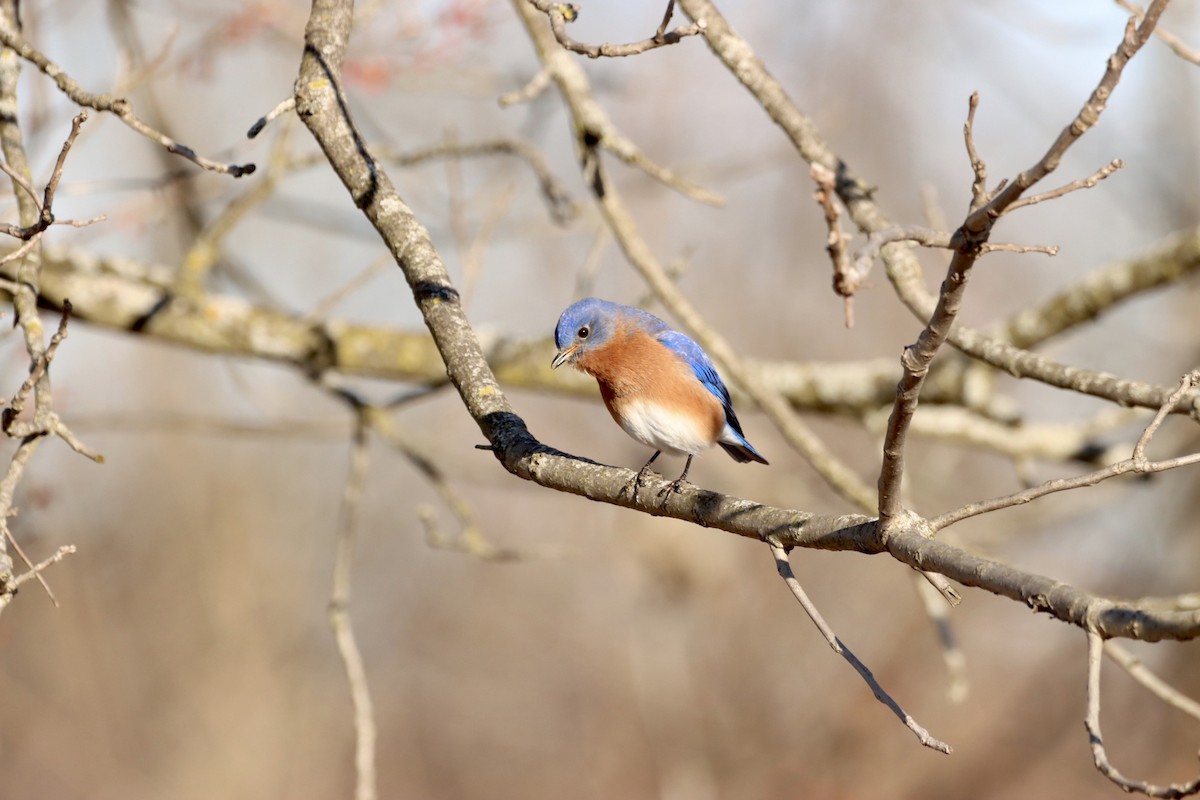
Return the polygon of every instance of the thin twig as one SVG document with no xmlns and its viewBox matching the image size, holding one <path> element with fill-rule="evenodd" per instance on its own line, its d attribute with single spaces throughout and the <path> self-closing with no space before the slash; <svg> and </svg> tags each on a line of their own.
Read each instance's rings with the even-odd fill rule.
<svg viewBox="0 0 1200 800">
<path fill-rule="evenodd" d="M 59 66 L 25 40 L 16 30 L 0 26 L 0 43 L 33 65 L 55 82 L 59 89 L 76 104 L 102 112 L 112 113 L 133 130 L 158 143 L 172 153 L 184 157 L 203 169 L 239 177 L 253 173 L 255 169 L 254 163 L 236 164 L 216 162 L 198 155 L 195 151 L 144 123 L 133 111 L 129 100 L 106 94 L 97 95 L 87 92 Z"/>
<path fill-rule="evenodd" d="M 828 232 L 826 249 L 830 256 L 833 266 L 833 287 L 835 292 L 843 298 L 845 326 L 849 329 L 853 327 L 853 295 L 863 285 L 866 276 L 851 268 L 847 257 L 847 245 L 849 238 L 841 229 L 839 220 L 840 213 L 836 203 L 836 176 L 832 171 L 817 162 L 810 166 L 810 175 L 817 185 L 814 198 L 822 208 Z"/>
<path fill-rule="evenodd" d="M 294 95 L 282 101 L 268 113 L 255 122 L 247 132 L 247 137 L 254 140 L 269 124 L 282 115 L 295 109 L 296 101 Z"/>
<path fill-rule="evenodd" d="M 0 427 L 6 433 L 10 433 L 14 423 L 22 412 L 27 398 L 46 373 L 58 348 L 67 335 L 72 306 L 69 300 L 64 300 L 58 328 L 45 349 L 32 365 L 29 374 L 0 416 Z"/>
<path fill-rule="evenodd" d="M 673 0 L 669 3 L 663 22 L 653 36 L 640 41 L 623 44 L 606 43 L 598 45 L 585 44 L 574 40 L 567 32 L 567 24 L 576 20 L 580 10 L 579 5 L 551 0 L 527 0 L 531 5 L 548 16 L 553 33 L 560 44 L 566 49 L 593 58 L 634 56 L 667 45 L 675 44 L 684 38 L 702 33 L 705 26 L 700 22 L 678 27 L 670 31 L 663 30 L 673 12 Z"/>
<path fill-rule="evenodd" d="M 1100 725 L 1100 707 L 1101 667 L 1104 638 L 1097 632 L 1090 629 L 1087 633 L 1088 639 L 1087 711 L 1085 718 L 1085 726 L 1088 733 L 1095 766 L 1107 778 L 1126 792 L 1137 792 L 1152 797 L 1176 800 L 1200 792 L 1200 777 L 1182 784 L 1157 785 L 1129 779 L 1113 766 L 1107 756 Z"/>
<path fill-rule="evenodd" d="M 374 800 L 376 795 L 375 754 L 376 728 L 373 707 L 361 653 L 356 640 L 350 613 L 352 574 L 359 506 L 368 468 L 367 421 L 358 412 L 350 459 L 350 466 L 344 489 L 337 539 L 331 594 L 328 613 L 330 623 L 347 677 L 354 711 L 356 789 L 355 800 Z"/>
<path fill-rule="evenodd" d="M 10 530 L 8 524 L 2 525 L 4 536 L 12 546 L 20 558 L 28 566 L 28 571 L 24 575 L 25 581 L 30 576 L 35 577 L 54 606 L 59 607 L 58 602 L 48 583 L 42 575 L 40 569 L 34 565 Z M 13 581 L 3 588 L 4 594 L 11 594 L 11 589 L 15 589 L 19 584 L 15 578 Z"/>
<path fill-rule="evenodd" d="M 1200 52 L 1186 45 L 1178 36 L 1156 25 L 1154 34 L 1160 39 L 1178 56 L 1191 63 L 1200 65 Z M 1145 12 L 1140 6 L 1127 0 L 1114 0 L 1118 5 L 1136 16 L 1139 21 L 1143 18 Z"/>
<path fill-rule="evenodd" d="M 1181 377 L 1179 386 L 1158 411 L 1139 438 L 1133 450 L 1132 459 L 1140 464 L 1146 464 L 1145 451 L 1150 441 L 1156 433 L 1168 414 L 1174 406 L 1193 385 L 1200 381 L 1200 370 L 1187 373 Z"/>
<path fill-rule="evenodd" d="M 662 20 L 653 38 L 657 42 L 663 42 L 667 28 L 673 16 L 675 4 L 675 0 L 668 0 Z"/>
<path fill-rule="evenodd" d="M 1056 189 L 1022 198 L 1011 204 L 1007 209 L 1008 213 L 1020 208 L 1058 198 L 1075 191 L 1092 188 L 1125 166 L 1123 161 L 1118 158 L 1098 170 L 1090 176 L 1069 183 Z"/>
<path fill-rule="evenodd" d="M 979 93 L 975 91 L 970 95 L 968 114 L 963 129 L 965 145 L 974 175 L 971 190 L 973 195 L 969 210 L 973 211 L 985 205 L 990 199 L 986 186 L 987 174 L 986 162 L 978 154 L 974 140 L 974 122 L 975 114 L 979 104 Z"/>
<path fill-rule="evenodd" d="M 1025 245 L 1010 243 L 993 243 L 989 242 L 981 245 L 979 251 L 982 255 L 991 252 L 1035 253 L 1053 256 L 1058 254 L 1060 250 L 1059 245 Z"/>
<path fill-rule="evenodd" d="M 949 617 L 950 606 L 943 602 L 944 596 L 930 583 L 914 575 L 915 586 L 924 610 L 935 628 L 947 675 L 947 696 L 953 704 L 965 702 L 969 692 L 969 681 L 967 676 L 966 659 Z"/>
<path fill-rule="evenodd" d="M 31 196 L 38 212 L 36 221 L 23 227 L 0 223 L 0 232 L 27 241 L 32 239 L 56 222 L 53 207 L 55 195 L 63 173 L 66 159 L 80 132 L 81 127 L 88 117 L 86 111 L 82 111 L 73 118 L 72 127 L 62 146 L 50 178 L 44 189 L 42 198 L 38 198 L 28 180 L 8 165 L 0 162 L 0 168 L 16 183 Z M 75 227 L 82 227 L 97 221 L 101 217 L 90 221 L 64 220 L 60 224 L 69 224 Z"/>
<path fill-rule="evenodd" d="M 592 96 L 587 78 L 578 63 L 557 41 L 541 18 L 532 0 L 511 0 L 536 45 L 546 73 L 559 87 L 570 109 L 580 150 L 580 159 L 596 159 L 597 148 L 609 152 L 628 165 L 642 171 L 655 180 L 692 199 L 716 207 L 724 206 L 725 199 L 720 195 L 686 180 L 671 170 L 650 159 L 644 152 L 619 130 L 606 111 Z M 595 185 L 589 177 L 588 184 Z"/>
<path fill-rule="evenodd" d="M 1156 462 L 1145 459 L 1144 451 L 1150 440 L 1167 415 L 1196 382 L 1200 381 L 1200 370 L 1184 375 L 1177 389 L 1169 396 L 1137 442 L 1131 457 L 1101 469 L 1071 478 L 1053 479 L 1019 492 L 967 505 L 929 520 L 930 528 L 937 531 L 968 518 L 1001 509 L 1025 504 L 1048 494 L 1091 486 L 1114 477 L 1132 473 L 1141 474 L 1151 474 L 1193 464 L 1200 463 L 1200 452 Z"/>
<path fill-rule="evenodd" d="M 503 94 L 498 100 L 499 105 L 504 108 L 515 104 L 529 102 L 536 98 L 548 88 L 551 81 L 549 71 L 543 67 L 523 87 Z"/>
<path fill-rule="evenodd" d="M 31 566 L 30 570 L 14 577 L 8 584 L 8 589 L 15 589 L 35 577 L 42 583 L 55 606 L 59 605 L 57 601 L 39 574 L 50 566 L 61 561 L 65 556 L 76 553 L 76 545 L 63 545 L 58 548 L 54 554 L 35 565 Z M 21 552 L 15 541 L 10 539 L 19 552 Z"/>
<path fill-rule="evenodd" d="M 870 670 L 839 639 L 810 600 L 792 571 L 787 550 L 780 544 L 767 538 L 774 557 L 779 574 L 832 649 L 846 660 L 859 674 L 871 689 L 876 699 L 887 706 L 913 733 L 923 745 L 939 752 L 948 754 L 952 751 L 949 745 L 935 738 L 898 704 L 880 685 Z"/>
</svg>

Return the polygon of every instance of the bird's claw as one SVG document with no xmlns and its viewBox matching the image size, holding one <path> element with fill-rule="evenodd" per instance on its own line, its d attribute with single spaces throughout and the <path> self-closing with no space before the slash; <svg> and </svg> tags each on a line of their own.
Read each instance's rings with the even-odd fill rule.
<svg viewBox="0 0 1200 800">
<path fill-rule="evenodd" d="M 634 502 L 638 501 L 638 491 L 643 485 L 645 479 L 648 475 L 657 474 L 647 465 L 641 469 L 625 488 L 625 491 L 629 491 Z"/>
<path fill-rule="evenodd" d="M 685 486 L 691 486 L 691 483 L 682 477 L 671 482 L 660 494 L 660 507 L 665 506 L 672 494 L 682 494 Z"/>
</svg>

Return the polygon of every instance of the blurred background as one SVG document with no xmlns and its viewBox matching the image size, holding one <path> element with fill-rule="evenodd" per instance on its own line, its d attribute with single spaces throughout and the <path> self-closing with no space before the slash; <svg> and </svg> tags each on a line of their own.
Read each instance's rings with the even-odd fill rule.
<svg viewBox="0 0 1200 800">
<path fill-rule="evenodd" d="M 938 642 L 907 568 L 883 557 L 797 551 L 792 564 L 826 618 L 899 702 L 955 753 L 946 757 L 921 747 L 821 639 L 777 577 L 769 552 L 750 541 L 542 490 L 501 470 L 452 390 L 404 403 L 395 424 L 444 471 L 492 544 L 528 554 L 503 563 L 429 545 L 428 525 L 452 536 L 459 522 L 405 455 L 372 440 L 354 571 L 353 615 L 376 707 L 381 798 L 936 798 L 1115 797 L 1119 792 L 1093 769 L 1084 728 L 1085 635 L 1007 600 L 972 590 L 951 617 L 967 662 L 968 695 L 954 702 Z M 14 534 L 35 561 L 70 543 L 80 550 L 46 573 L 62 607 L 28 583 L 0 621 L 0 767 L 11 798 L 320 798 L 350 795 L 354 779 L 350 697 L 326 616 L 352 420 L 345 407 L 290 367 L 209 355 L 78 323 L 53 364 L 56 408 L 108 462 L 98 467 L 54 441 L 40 449 L 18 491 Z M 91 91 L 125 93 L 145 119 L 209 157 L 261 165 L 241 180 L 203 172 L 94 112 L 70 157 L 56 209 L 62 217 L 109 216 L 102 225 L 49 231 L 46 243 L 176 269 L 228 204 L 271 178 L 276 184 L 222 239 L 210 290 L 298 314 L 310 313 L 365 271 L 369 277 L 334 303 L 329 317 L 417 332 L 424 329 L 399 269 L 371 269 L 387 253 L 327 167 L 272 172 L 272 154 L 312 155 L 312 137 L 288 114 L 251 142 L 244 131 L 293 91 L 307 9 L 287 2 L 56 2 L 23 8 L 27 37 Z M 1127 13 L 1107 2 L 721 3 L 731 21 L 897 222 L 925 224 L 931 207 L 957 225 L 971 195 L 962 131 L 970 92 L 981 92 L 974 134 L 994 181 L 1033 164 L 1087 98 L 1120 38 Z M 564 226 L 551 219 L 528 167 L 508 157 L 438 160 L 388 173 L 434 237 L 478 331 L 545 348 L 560 310 L 584 293 L 655 308 L 592 208 L 576 164 L 569 120 L 553 87 L 532 102 L 501 109 L 496 98 L 525 84 L 540 67 L 510 4 L 494 0 L 362 3 L 345 70 L 352 109 L 372 145 L 403 151 L 512 135 L 532 142 L 573 196 L 581 213 Z M 679 265 L 679 286 L 746 358 L 803 362 L 895 357 L 920 331 L 880 272 L 856 301 L 856 327 L 845 329 L 806 164 L 698 38 L 634 58 L 581 62 L 615 124 L 652 158 L 728 199 L 720 210 L 698 204 L 609 159 L 610 172 L 660 259 Z M 976 268 L 963 319 L 986 329 L 1106 264 L 1138 255 L 1197 223 L 1199 72 L 1153 41 L 1129 68 L 1100 125 L 1074 147 L 1046 188 L 1088 175 L 1117 156 L 1128 166 L 1098 187 L 1016 213 L 997 228 L 998 240 L 1061 246 L 1059 256 L 991 254 Z M 954 528 L 977 551 L 1102 594 L 1133 597 L 1197 590 L 1200 488 L 1194 468 L 1055 496 Z M 1064 362 L 1166 385 L 1200 362 L 1200 283 L 1193 277 L 1130 301 L 1042 350 Z M 1200 725 L 1159 702 L 1107 662 L 1103 720 L 1110 756 L 1124 773 L 1162 783 L 1194 775 Z M 1026 463 L 936 440 L 915 440 L 906 483 L 909 504 L 927 516 L 1085 467 Z M 750 406 L 741 407 L 746 434 L 773 464 L 741 466 L 716 453 L 699 458 L 690 475 L 697 485 L 779 506 L 829 513 L 850 512 Z M 509 386 L 510 400 L 543 442 L 606 463 L 637 468 L 649 454 L 615 427 L 598 400 Z M 37 183 L 45 181 L 76 111 L 44 76 L 25 68 L 19 107 Z M 654 33 L 662 3 L 587 1 L 570 34 L 583 42 L 632 41 Z M 1101 402 L 1007 379 L 998 382 L 1030 422 L 1074 422 L 1101 412 Z M 879 432 L 845 416 L 806 417 L 869 482 L 879 466 Z M 1193 641 L 1130 648 L 1182 691 L 1200 695 L 1200 645 Z M 1194 422 L 1170 419 L 1154 442 L 1160 456 L 1183 454 L 1200 444 Z M 5 394 L 16 390 L 28 364 L 18 335 L 0 342 Z M 1199 47 L 1197 8 L 1180 3 L 1164 24 Z M 413 388 L 365 379 L 354 387 L 380 401 Z M 1132 445 L 1146 415 L 1103 439 Z M 937 285 L 943 254 L 923 252 L 930 287 Z"/>
</svg>

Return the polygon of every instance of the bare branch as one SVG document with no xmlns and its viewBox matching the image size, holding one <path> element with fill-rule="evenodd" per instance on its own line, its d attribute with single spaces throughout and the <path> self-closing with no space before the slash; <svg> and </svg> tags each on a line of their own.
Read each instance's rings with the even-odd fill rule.
<svg viewBox="0 0 1200 800">
<path fill-rule="evenodd" d="M 1126 28 L 1122 41 L 1108 60 L 1105 71 L 1096 87 L 1075 117 L 1062 131 L 1035 165 L 1019 174 L 1006 187 L 997 190 L 987 204 L 969 214 L 960 230 L 966 239 L 981 241 L 988 236 L 996 220 L 1002 215 L 1031 187 L 1056 170 L 1068 149 L 1093 126 L 1098 122 L 1129 61 L 1139 52 L 1151 35 L 1169 0 L 1153 0 L 1144 17 L 1136 24 L 1132 18 Z"/>
</svg>

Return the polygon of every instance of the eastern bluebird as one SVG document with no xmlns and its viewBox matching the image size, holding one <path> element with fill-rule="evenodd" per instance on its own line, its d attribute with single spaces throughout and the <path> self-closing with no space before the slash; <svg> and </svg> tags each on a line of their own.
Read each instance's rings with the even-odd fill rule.
<svg viewBox="0 0 1200 800">
<path fill-rule="evenodd" d="M 670 487 L 679 493 L 695 454 L 718 443 L 735 461 L 769 463 L 745 438 L 732 406 L 730 395 L 708 356 L 698 344 L 657 317 L 639 309 L 589 297 L 570 306 L 560 315 L 554 335 L 558 352 L 552 363 L 553 369 L 568 363 L 596 378 L 604 402 L 614 420 L 631 438 L 656 449 L 634 480 L 634 493 L 660 453 L 688 456 L 683 473 Z"/>
</svg>

